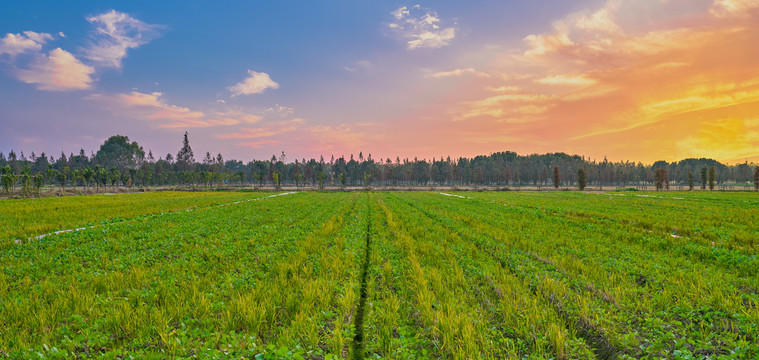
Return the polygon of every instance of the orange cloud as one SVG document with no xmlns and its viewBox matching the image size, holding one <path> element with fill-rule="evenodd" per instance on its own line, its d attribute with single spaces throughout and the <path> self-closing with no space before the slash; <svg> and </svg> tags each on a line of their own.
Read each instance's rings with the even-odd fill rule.
<svg viewBox="0 0 759 360">
<path fill-rule="evenodd" d="M 759 1 L 755 0 L 715 0 L 713 7 L 710 9 L 710 13 L 715 16 L 720 18 L 733 17 L 745 18 L 750 16 L 749 12 L 756 10 L 759 6 Z"/>
<path fill-rule="evenodd" d="M 740 161 L 748 157 L 756 156 L 759 145 L 759 118 L 750 120 L 736 119 L 719 119 L 701 124 L 695 133 L 676 142 L 677 150 L 686 157 L 699 157 L 707 155 L 711 157 L 736 161 Z"/>
<path fill-rule="evenodd" d="M 493 79 L 478 79 L 481 91 L 479 99 L 462 101 L 450 108 L 454 121 L 449 128 L 470 131 L 469 141 L 481 135 L 484 142 L 501 143 L 504 148 L 522 152 L 531 151 L 533 144 L 550 143 L 553 150 L 543 148 L 538 151 L 565 151 L 615 159 L 632 159 L 645 161 L 670 160 L 701 154 L 712 154 L 723 161 L 759 154 L 759 146 L 752 141 L 759 130 L 759 124 L 754 120 L 759 109 L 759 51 L 755 44 L 759 34 L 759 0 L 716 0 L 710 4 L 702 4 L 701 13 L 694 13 L 694 3 L 684 0 L 645 0 L 633 1 L 611 0 L 597 10 L 581 11 L 554 22 L 549 33 L 525 36 L 523 50 L 507 50 L 483 72 L 506 74 L 504 82 Z M 710 132 L 719 132 L 721 140 L 705 135 Z"/>
<path fill-rule="evenodd" d="M 271 145 L 275 145 L 280 143 L 279 141 L 273 140 L 260 140 L 262 141 L 257 141 L 240 143 L 239 145 L 252 148 L 262 148 Z"/>
<path fill-rule="evenodd" d="M 477 77 L 486 78 L 492 77 L 488 74 L 478 71 L 473 68 L 464 68 L 460 69 L 457 69 L 449 71 L 440 72 L 432 73 L 426 77 L 433 78 L 461 77 L 465 75 L 469 75 Z"/>
<path fill-rule="evenodd" d="M 284 121 L 277 121 L 268 123 L 261 127 L 255 128 L 246 128 L 236 132 L 220 134 L 216 137 L 225 140 L 255 140 L 238 143 L 237 145 L 254 148 L 261 148 L 270 145 L 279 144 L 283 142 L 276 138 L 282 135 L 296 131 L 301 125 L 305 123 L 305 119 L 295 118 Z"/>
<path fill-rule="evenodd" d="M 369 152 L 383 136 L 373 133 L 369 130 L 377 124 L 369 123 L 342 123 L 344 124 L 331 125 L 313 126 L 305 128 L 301 133 L 296 136 L 296 140 L 293 145 L 298 151 L 325 155 L 346 149 L 358 149 Z"/>
</svg>

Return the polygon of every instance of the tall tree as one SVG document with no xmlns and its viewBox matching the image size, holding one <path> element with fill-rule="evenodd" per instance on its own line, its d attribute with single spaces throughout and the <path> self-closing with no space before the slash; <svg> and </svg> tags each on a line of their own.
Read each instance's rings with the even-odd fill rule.
<svg viewBox="0 0 759 360">
<path fill-rule="evenodd" d="M 0 175 L 2 175 L 2 185 L 7 194 L 11 194 L 14 186 L 17 180 L 17 176 L 14 173 L 13 168 L 9 165 L 5 165 L 0 170 Z"/>
<path fill-rule="evenodd" d="M 203 164 L 206 165 L 213 165 L 214 161 L 214 160 L 212 157 L 210 152 L 206 152 L 205 156 L 202 161 Z"/>
<path fill-rule="evenodd" d="M 38 173 L 34 175 L 33 174 L 32 180 L 34 189 L 36 190 L 37 196 L 38 197 L 40 197 L 41 193 L 41 187 L 43 186 L 44 182 L 44 178 L 42 173 Z"/>
<path fill-rule="evenodd" d="M 707 181 L 707 173 L 708 171 L 706 166 L 703 166 L 700 173 L 702 182 L 701 181 L 701 186 L 702 190 L 705 190 L 706 189 Z"/>
<path fill-rule="evenodd" d="M 710 190 L 714 191 L 716 175 L 716 171 L 714 166 L 711 166 L 708 171 L 709 185 Z"/>
<path fill-rule="evenodd" d="M 580 168 L 579 170 L 578 168 L 578 187 L 580 191 L 583 191 L 587 184 L 587 177 L 586 172 L 584 168 Z"/>
<path fill-rule="evenodd" d="M 188 136 L 188 132 L 185 132 L 183 138 L 182 146 L 177 154 L 176 159 L 176 166 L 179 171 L 191 171 L 194 167 L 195 160 L 193 152 L 189 142 Z M 168 155 L 167 158 L 168 161 Z"/>
<path fill-rule="evenodd" d="M 557 189 L 559 188 L 560 180 L 560 171 L 558 166 L 554 166 L 553 171 L 553 183 L 555 188 Z"/>
<path fill-rule="evenodd" d="M 655 187 L 657 191 L 661 191 L 665 186 L 665 184 L 667 181 L 667 170 L 664 168 L 657 168 L 654 173 L 654 175 Z"/>
<path fill-rule="evenodd" d="M 59 171 L 55 170 L 54 176 L 55 176 L 57 181 L 61 187 L 61 192 L 63 192 L 65 187 L 66 181 L 69 174 L 69 169 L 70 168 L 66 167 L 63 171 Z"/>
<path fill-rule="evenodd" d="M 759 166 L 756 166 L 754 171 L 754 175 L 753 177 L 755 190 L 759 191 Z"/>
<path fill-rule="evenodd" d="M 95 175 L 95 173 L 94 169 L 88 166 L 87 167 L 83 169 L 83 173 L 82 174 L 85 181 L 85 187 L 89 187 L 93 180 Z"/>
<path fill-rule="evenodd" d="M 32 185 L 32 177 L 31 168 L 25 164 L 20 171 L 20 177 L 22 185 L 22 192 L 25 197 L 29 197 Z M 23 152 L 22 154 L 22 160 L 23 158 Z"/>
<path fill-rule="evenodd" d="M 689 191 L 692 191 L 694 187 L 694 178 L 692 170 L 689 167 L 688 169 L 688 181 Z"/>
</svg>

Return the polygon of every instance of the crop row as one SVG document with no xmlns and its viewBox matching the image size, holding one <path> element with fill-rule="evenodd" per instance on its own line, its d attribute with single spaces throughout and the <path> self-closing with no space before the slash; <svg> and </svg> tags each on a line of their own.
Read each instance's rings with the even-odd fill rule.
<svg viewBox="0 0 759 360">
<path fill-rule="evenodd" d="M 569 330 L 573 330 L 591 346 L 598 357 L 615 356 L 635 358 L 646 357 L 660 358 L 673 355 L 699 357 L 723 355 L 734 357 L 756 355 L 757 311 L 756 278 L 755 257 L 746 257 L 745 264 L 698 261 L 698 256 L 682 251 L 683 240 L 670 235 L 637 230 L 626 222 L 593 224 L 583 217 L 574 218 L 550 208 L 521 202 L 501 204 L 477 200 L 460 200 L 426 194 L 405 196 L 404 200 L 434 222 L 442 225 L 500 261 L 510 274 L 527 284 L 531 294 L 547 301 L 564 320 Z"/>
<path fill-rule="evenodd" d="M 672 194 L 656 197 L 563 193 L 475 193 L 457 197 L 431 193 L 299 193 L 291 195 L 169 213 L 159 216 L 138 216 L 112 225 L 47 236 L 39 240 L 10 245 L 0 255 L 0 357 L 160 357 L 465 359 L 753 358 L 759 355 L 759 282 L 755 240 L 758 228 L 748 217 L 757 215 L 753 194 Z"/>
<path fill-rule="evenodd" d="M 82 197 L 45 198 L 37 199 L 8 199 L 0 201 L 0 214 L 2 214 L 2 227 L 0 227 L 0 239 L 5 245 L 15 239 L 38 235 L 54 231 L 81 227 L 104 221 L 115 221 L 140 215 L 164 213 L 165 212 L 195 208 L 244 200 L 269 195 L 265 193 L 224 192 L 176 192 L 166 191 L 162 192 L 110 195 L 94 195 Z"/>
<path fill-rule="evenodd" d="M 168 354 L 179 357 L 253 355 L 269 349 L 308 352 L 348 352 L 353 329 L 351 319 L 358 292 L 357 264 L 365 243 L 365 228 L 353 226 L 365 220 L 366 207 L 358 206 L 358 194 L 339 197 L 321 194 L 298 194 L 292 196 L 170 214 L 111 226 L 49 236 L 37 241 L 12 246 L 0 255 L 0 353 L 22 358 L 35 357 L 38 353 L 48 357 L 101 356 L 108 358 L 124 355 Z"/>
</svg>

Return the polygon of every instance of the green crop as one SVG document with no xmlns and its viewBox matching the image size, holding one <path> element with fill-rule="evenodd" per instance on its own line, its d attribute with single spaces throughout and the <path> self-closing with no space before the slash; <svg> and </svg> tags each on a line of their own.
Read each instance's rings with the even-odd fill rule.
<svg viewBox="0 0 759 360">
<path fill-rule="evenodd" d="M 272 193 L 162 193 L 132 201 L 101 205 L 104 210 L 57 223 L 69 212 L 106 199 L 93 197 L 58 199 L 45 207 L 62 209 L 55 216 L 35 217 L 24 212 L 35 200 L 0 202 L 0 208 L 18 218 L 11 233 L 33 238 L 20 243 L 8 241 L 0 254 L 0 358 L 105 358 L 404 359 L 750 359 L 759 357 L 759 242 L 759 195 L 748 193 L 457 193 L 351 193 L 294 193 L 271 198 Z M 97 223 L 95 227 L 33 239 L 46 230 Z"/>
<path fill-rule="evenodd" d="M 263 192 L 253 195 L 241 192 L 172 192 L 137 193 L 114 195 L 96 195 L 75 197 L 28 199 L 10 199 L 0 201 L 0 214 L 2 214 L 2 228 L 0 228 L 0 239 L 9 238 L 22 238 L 54 231 L 91 225 L 95 222 L 121 219 L 138 215 L 153 214 L 233 202 L 263 196 Z"/>
</svg>

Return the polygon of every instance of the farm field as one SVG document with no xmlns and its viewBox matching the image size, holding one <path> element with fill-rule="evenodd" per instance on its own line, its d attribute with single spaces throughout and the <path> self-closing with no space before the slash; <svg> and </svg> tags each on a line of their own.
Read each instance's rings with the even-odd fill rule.
<svg viewBox="0 0 759 360">
<path fill-rule="evenodd" d="M 54 197 L 35 199 L 8 199 L 0 201 L 0 212 L 3 226 L 0 230 L 0 239 L 9 238 L 21 238 L 53 231 L 92 225 L 97 222 L 106 221 L 115 221 L 140 215 L 148 215 L 227 203 L 269 195 L 272 193 L 218 192 L 194 192 L 165 191 L 161 192 L 137 193 L 114 195 L 94 195 L 78 197 L 74 199 L 67 197 L 58 198 Z"/>
<path fill-rule="evenodd" d="M 523 193 L 356 192 L 338 193 L 301 192 L 280 194 L 254 193 L 159 193 L 135 201 L 127 195 L 111 196 L 114 200 L 85 197 L 0 202 L 3 213 L 0 260 L 0 358 L 101 358 L 432 359 L 754 359 L 759 357 L 759 193 L 581 193 L 577 192 Z M 103 225 L 32 239 L 37 234 L 99 222 Z M 103 206 L 103 211 L 69 217 L 69 210 Z M 57 209 L 51 216 L 37 217 L 35 209 Z M 95 201 L 114 201 L 109 208 Z"/>
</svg>

